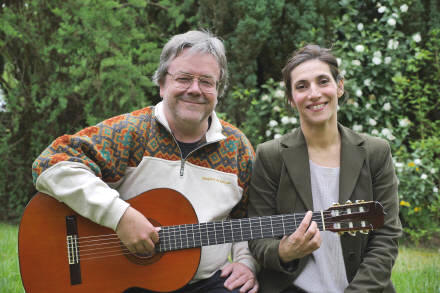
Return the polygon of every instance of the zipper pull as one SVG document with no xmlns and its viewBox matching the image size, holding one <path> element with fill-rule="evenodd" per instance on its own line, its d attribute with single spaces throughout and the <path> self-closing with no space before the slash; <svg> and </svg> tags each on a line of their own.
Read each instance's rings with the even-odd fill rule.
<svg viewBox="0 0 440 293">
<path fill-rule="evenodd" d="M 181 162 L 180 175 L 182 177 L 184 173 L 184 166 L 185 160 L 183 159 L 181 159 Z"/>
</svg>

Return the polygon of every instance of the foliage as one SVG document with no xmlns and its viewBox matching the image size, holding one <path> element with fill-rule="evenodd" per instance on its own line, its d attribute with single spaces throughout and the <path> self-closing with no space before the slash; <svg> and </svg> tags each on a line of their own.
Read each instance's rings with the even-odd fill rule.
<svg viewBox="0 0 440 293">
<path fill-rule="evenodd" d="M 30 167 L 33 160 L 55 138 L 65 133 L 72 133 L 88 125 L 92 125 L 106 118 L 155 103 L 159 100 L 158 91 L 150 79 L 157 65 L 162 45 L 166 40 L 169 33 L 187 24 L 182 14 L 188 4 L 172 5 L 170 1 L 151 2 L 144 0 L 114 1 L 103 0 L 89 1 L 0 1 L 0 53 L 4 70 L 0 80 L 5 93 L 6 107 L 0 114 L 2 136 L 0 142 L 1 173 L 5 175 L 0 178 L 0 215 L 5 218 L 17 218 L 28 199 L 35 192 L 32 186 Z"/>
<path fill-rule="evenodd" d="M 0 179 L 0 214 L 2 218 L 18 219 L 25 204 L 35 190 L 32 185 L 30 167 L 33 160 L 56 137 L 65 133 L 71 133 L 108 117 L 159 102 L 158 90 L 151 80 L 162 47 L 171 35 L 193 29 L 209 29 L 224 39 L 229 62 L 231 85 L 226 95 L 219 100 L 218 109 L 221 115 L 244 130 L 254 145 L 285 133 L 299 126 L 298 115 L 285 104 L 281 80 L 281 69 L 292 52 L 307 43 L 314 43 L 333 48 L 345 77 L 345 88 L 349 95 L 345 102 L 340 104 L 339 119 L 343 124 L 356 130 L 387 139 L 391 145 L 400 182 L 401 214 L 407 236 L 416 241 L 430 238 L 439 228 L 439 210 L 438 189 L 440 184 L 439 171 L 440 108 L 438 98 L 440 74 L 439 56 L 440 40 L 440 3 L 435 0 L 377 0 L 367 1 L 345 0 L 336 1 L 234 0 L 217 1 L 213 0 L 86 0 L 82 1 L 0 0 L 0 81 L 4 96 L 0 101 Z M 414 167 L 408 166 L 419 160 L 423 163 Z"/>
<path fill-rule="evenodd" d="M 440 203 L 438 190 L 440 165 L 438 146 L 440 142 L 440 116 L 438 95 L 440 74 L 439 51 L 440 46 L 439 29 L 433 29 L 429 32 L 408 32 L 406 15 L 411 12 L 411 6 L 394 1 L 384 1 L 373 3 L 346 0 L 340 2 L 344 13 L 341 17 L 334 20 L 334 35 L 339 38 L 334 41 L 333 52 L 338 58 L 342 74 L 345 78 L 345 91 L 349 96 L 339 107 L 338 117 L 340 122 L 356 131 L 368 133 L 388 140 L 392 148 L 398 176 L 400 180 L 399 193 L 401 200 L 401 217 L 404 224 L 406 234 L 412 241 L 428 240 L 440 231 Z M 269 79 L 261 88 L 260 93 L 252 99 L 250 109 L 246 113 L 246 122 L 242 127 L 254 144 L 280 136 L 299 126 L 299 116 L 286 105 L 284 95 L 284 85 Z M 415 162 L 421 162 L 416 167 L 412 166 Z"/>
</svg>

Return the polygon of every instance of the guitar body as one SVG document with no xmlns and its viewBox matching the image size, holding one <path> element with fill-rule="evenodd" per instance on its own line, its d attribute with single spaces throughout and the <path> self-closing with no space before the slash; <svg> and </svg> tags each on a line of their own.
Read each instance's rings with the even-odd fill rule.
<svg viewBox="0 0 440 293">
<path fill-rule="evenodd" d="M 42 193 L 37 193 L 31 200 L 26 208 L 20 224 L 18 239 L 18 246 L 20 270 L 24 288 L 27 292 L 36 293 L 61 292 L 65 293 L 74 292 L 121 292 L 132 287 L 139 287 L 160 292 L 168 292 L 181 288 L 191 280 L 196 273 L 200 260 L 201 248 L 178 250 L 157 254 L 146 263 L 136 261 L 137 255 L 124 255 L 124 248 L 115 238 L 112 256 L 87 260 L 87 249 L 79 248 L 79 263 L 75 268 L 75 274 L 80 276 L 80 281 L 76 280 L 76 284 L 72 284 L 72 267 L 69 263 L 68 246 L 66 242 L 66 217 L 73 216 L 76 220 L 77 233 L 79 238 L 116 234 L 113 230 L 100 226 L 77 214 L 65 205 L 51 197 Z M 132 206 L 146 216 L 156 226 L 164 226 L 199 223 L 193 208 L 186 198 L 176 191 L 164 188 L 148 191 L 128 201 Z"/>
</svg>

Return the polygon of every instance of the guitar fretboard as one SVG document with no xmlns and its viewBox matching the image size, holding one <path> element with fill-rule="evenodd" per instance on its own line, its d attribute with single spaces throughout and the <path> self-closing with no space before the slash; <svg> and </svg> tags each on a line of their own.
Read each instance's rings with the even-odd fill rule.
<svg viewBox="0 0 440 293">
<path fill-rule="evenodd" d="M 163 252 L 182 249 L 206 246 L 265 238 L 272 238 L 291 234 L 297 229 L 306 214 L 287 214 L 285 215 L 280 215 L 235 219 L 222 221 L 194 224 L 187 224 L 172 226 L 163 226 L 159 232 L 160 243 L 156 247 L 157 252 Z M 321 212 L 314 212 L 312 217 L 317 223 L 321 231 L 325 225 Z"/>
</svg>

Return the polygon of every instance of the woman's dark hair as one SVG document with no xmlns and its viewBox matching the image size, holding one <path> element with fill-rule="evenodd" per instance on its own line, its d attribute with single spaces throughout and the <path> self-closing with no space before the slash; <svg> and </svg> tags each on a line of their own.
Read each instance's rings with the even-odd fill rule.
<svg viewBox="0 0 440 293">
<path fill-rule="evenodd" d="M 332 54 L 330 49 L 320 47 L 319 45 L 310 44 L 301 48 L 294 52 L 292 56 L 282 70 L 283 79 L 285 84 L 285 95 L 288 103 L 292 98 L 291 73 L 297 66 L 307 61 L 317 59 L 329 65 L 331 74 L 336 82 L 339 82 L 342 78 L 339 71 L 337 60 L 333 54 Z"/>
</svg>

